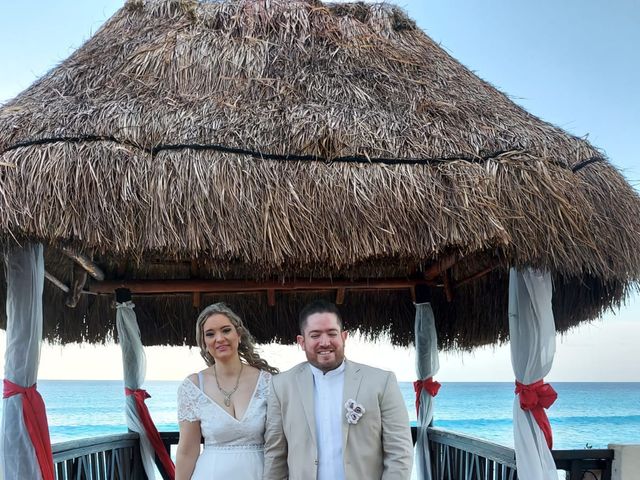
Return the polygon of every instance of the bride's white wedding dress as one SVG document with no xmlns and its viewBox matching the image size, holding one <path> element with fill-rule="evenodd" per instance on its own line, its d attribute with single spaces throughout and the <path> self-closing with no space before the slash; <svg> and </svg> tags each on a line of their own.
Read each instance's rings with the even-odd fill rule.
<svg viewBox="0 0 640 480">
<path fill-rule="evenodd" d="M 264 457 L 263 449 L 266 413 L 266 404 L 270 385 L 271 373 L 260 371 L 257 383 L 249 404 L 242 418 L 236 419 L 209 397 L 188 378 L 183 381 L 178 390 L 178 421 L 199 421 L 204 442 L 204 448 L 199 456 L 191 480 L 230 480 L 234 479 L 253 480 L 261 480 L 263 475 Z M 201 375 L 199 373 L 199 386 L 203 385 Z"/>
</svg>

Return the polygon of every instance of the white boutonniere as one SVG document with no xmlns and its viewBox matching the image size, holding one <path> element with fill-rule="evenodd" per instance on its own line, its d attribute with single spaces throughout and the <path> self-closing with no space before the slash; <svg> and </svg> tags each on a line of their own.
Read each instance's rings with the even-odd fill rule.
<svg viewBox="0 0 640 480">
<path fill-rule="evenodd" d="M 365 412 L 365 410 L 363 406 L 352 399 L 350 399 L 345 403 L 346 415 L 346 419 L 349 424 L 355 425 L 359 420 Z"/>
</svg>

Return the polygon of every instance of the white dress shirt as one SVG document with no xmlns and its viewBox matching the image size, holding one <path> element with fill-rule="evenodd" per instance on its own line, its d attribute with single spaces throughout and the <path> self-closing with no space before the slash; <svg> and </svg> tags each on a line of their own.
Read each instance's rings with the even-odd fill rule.
<svg viewBox="0 0 640 480">
<path fill-rule="evenodd" d="M 342 423 L 344 415 L 343 400 L 344 375 L 345 365 L 344 360 L 339 367 L 326 373 L 315 367 L 310 365 L 314 380 L 314 397 L 316 432 L 318 451 L 318 461 L 317 480 L 345 480 L 342 446 Z"/>
</svg>

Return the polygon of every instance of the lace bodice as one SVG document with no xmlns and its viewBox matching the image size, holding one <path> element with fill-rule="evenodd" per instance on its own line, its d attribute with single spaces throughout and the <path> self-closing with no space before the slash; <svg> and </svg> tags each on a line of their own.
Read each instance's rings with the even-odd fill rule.
<svg viewBox="0 0 640 480">
<path fill-rule="evenodd" d="M 243 417 L 237 420 L 203 392 L 192 381 L 187 378 L 183 381 L 178 390 L 178 421 L 200 421 L 201 432 L 205 442 L 205 446 L 229 447 L 262 445 L 264 441 L 264 436 L 266 413 L 266 404 L 270 386 L 271 374 L 264 371 L 260 371 L 255 390 Z"/>
</svg>

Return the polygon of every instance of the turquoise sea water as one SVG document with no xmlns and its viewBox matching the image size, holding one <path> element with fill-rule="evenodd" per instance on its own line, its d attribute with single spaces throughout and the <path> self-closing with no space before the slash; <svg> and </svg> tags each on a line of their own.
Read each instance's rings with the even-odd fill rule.
<svg viewBox="0 0 640 480">
<path fill-rule="evenodd" d="M 609 443 L 629 443 L 640 444 L 640 383 L 552 383 L 559 396 L 557 401 L 548 411 L 554 435 L 554 449 L 606 448 Z M 86 437 L 126 432 L 123 404 L 123 385 L 121 381 L 53 381 L 41 380 L 38 387 L 46 403 L 52 443 Z M 513 445 L 512 423 L 513 383 L 469 383 L 445 382 L 435 400 L 435 426 L 464 433 L 509 446 Z M 159 430 L 177 430 L 176 417 L 176 392 L 180 382 L 150 381 L 143 386 L 153 396 L 146 402 Z M 400 382 L 411 421 L 416 419 L 413 388 L 410 383 Z"/>
</svg>

